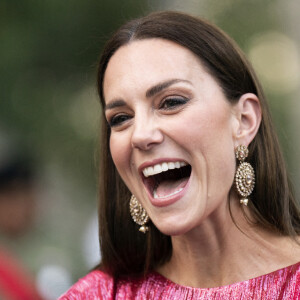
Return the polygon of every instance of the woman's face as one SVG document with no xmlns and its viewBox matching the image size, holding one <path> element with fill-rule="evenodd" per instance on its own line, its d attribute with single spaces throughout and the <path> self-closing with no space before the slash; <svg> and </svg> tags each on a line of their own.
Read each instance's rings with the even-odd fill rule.
<svg viewBox="0 0 300 300">
<path fill-rule="evenodd" d="M 235 171 L 235 133 L 238 123 L 234 108 L 226 99 L 220 87 L 211 75 L 207 73 L 197 57 L 187 49 L 175 43 L 161 39 L 147 39 L 132 42 L 118 49 L 109 61 L 104 79 L 104 94 L 106 106 L 105 112 L 107 120 L 111 127 L 110 148 L 113 160 L 124 182 L 145 208 L 154 224 L 165 234 L 174 235 L 183 234 L 216 216 L 224 214 Z"/>
</svg>

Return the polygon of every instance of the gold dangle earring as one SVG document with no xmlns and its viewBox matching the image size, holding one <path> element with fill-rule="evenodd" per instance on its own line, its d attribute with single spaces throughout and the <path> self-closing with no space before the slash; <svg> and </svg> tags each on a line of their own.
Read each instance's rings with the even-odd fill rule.
<svg viewBox="0 0 300 300">
<path fill-rule="evenodd" d="M 247 147 L 243 145 L 239 145 L 236 149 L 236 153 L 235 151 L 236 157 L 240 163 L 236 171 L 235 177 L 235 181 L 236 187 L 238 192 L 242 198 L 241 200 L 240 198 L 240 203 L 246 206 L 247 206 L 248 202 L 248 198 L 245 197 L 247 197 L 251 194 L 254 188 L 255 182 L 255 175 L 254 170 L 250 163 L 244 162 L 244 161 L 247 157 L 249 153 L 249 151 Z"/>
<path fill-rule="evenodd" d="M 149 221 L 149 217 L 146 211 L 142 206 L 141 204 L 133 194 L 130 199 L 129 207 L 131 216 L 134 222 L 141 226 L 138 230 L 144 233 L 146 233 L 149 229 L 149 227 L 144 225 Z"/>
</svg>

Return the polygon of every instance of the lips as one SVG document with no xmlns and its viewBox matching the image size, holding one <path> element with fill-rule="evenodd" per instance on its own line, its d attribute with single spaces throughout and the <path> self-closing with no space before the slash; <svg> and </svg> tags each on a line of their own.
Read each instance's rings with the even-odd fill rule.
<svg viewBox="0 0 300 300">
<path fill-rule="evenodd" d="M 158 204 L 163 204 L 164 201 L 170 202 L 175 197 L 181 193 L 186 186 L 189 180 L 191 173 L 191 166 L 185 162 L 180 160 L 176 161 L 166 161 L 151 165 L 143 168 L 142 171 L 143 182 L 147 190 L 151 197 L 152 201 Z"/>
</svg>

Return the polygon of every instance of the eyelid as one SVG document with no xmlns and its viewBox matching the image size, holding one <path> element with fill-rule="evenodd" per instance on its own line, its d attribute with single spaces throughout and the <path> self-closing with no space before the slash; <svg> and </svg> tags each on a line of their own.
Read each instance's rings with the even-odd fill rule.
<svg viewBox="0 0 300 300">
<path fill-rule="evenodd" d="M 125 124 L 131 119 L 131 116 L 132 115 L 121 112 L 123 113 L 117 113 L 113 115 L 112 116 L 107 118 L 107 122 L 111 129 L 112 128 L 118 128 L 122 127 Z M 119 119 L 123 117 L 126 120 L 119 120 L 119 122 L 117 121 L 118 117 Z M 118 122 L 114 124 L 114 121 L 116 121 Z"/>
<path fill-rule="evenodd" d="M 177 95 L 173 95 L 175 96 L 168 96 L 166 97 L 160 102 L 159 109 L 170 110 L 175 110 L 175 109 L 184 105 L 188 102 L 189 102 L 190 98 L 183 96 Z M 164 104 L 165 104 L 169 101 L 172 102 L 172 99 L 174 102 L 178 101 L 176 102 L 178 103 L 173 103 L 174 105 L 168 108 L 163 108 Z"/>
<path fill-rule="evenodd" d="M 126 115 L 130 116 L 130 112 L 129 112 L 127 107 L 125 105 L 119 106 L 113 107 L 105 111 L 105 117 L 107 122 L 110 127 L 115 127 L 119 125 L 110 125 L 112 124 L 112 120 L 116 117 L 124 115 L 125 117 Z"/>
</svg>

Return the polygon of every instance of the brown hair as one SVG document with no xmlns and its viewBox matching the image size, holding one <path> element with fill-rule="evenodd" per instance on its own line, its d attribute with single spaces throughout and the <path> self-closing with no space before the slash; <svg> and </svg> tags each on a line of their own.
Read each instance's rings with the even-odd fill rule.
<svg viewBox="0 0 300 300">
<path fill-rule="evenodd" d="M 249 206 L 257 223 L 281 234 L 296 237 L 300 232 L 300 222 L 299 205 L 293 197 L 277 136 L 273 127 L 269 110 L 261 87 L 252 68 L 237 45 L 223 32 L 215 26 L 204 20 L 181 13 L 175 12 L 156 12 L 142 18 L 130 21 L 121 27 L 112 37 L 105 46 L 100 60 L 98 72 L 98 91 L 103 106 L 104 104 L 103 81 L 107 64 L 114 53 L 121 47 L 135 40 L 154 38 L 160 38 L 172 41 L 185 47 L 198 56 L 209 73 L 217 80 L 229 102 L 236 103 L 244 93 L 253 93 L 257 95 L 260 101 L 262 112 L 262 120 L 258 133 L 249 146 L 249 160 L 256 172 L 256 186 L 251 198 Z M 99 217 L 100 241 L 102 253 L 102 267 L 108 272 L 115 276 L 136 275 L 146 272 L 165 262 L 170 258 L 172 250 L 170 237 L 163 235 L 154 225 L 150 223 L 150 231 L 145 235 L 138 232 L 138 228 L 131 219 L 129 211 L 130 192 L 120 177 L 113 163 L 109 148 L 110 129 L 103 116 L 102 125 L 102 130 L 100 166 L 100 194 Z"/>
</svg>

